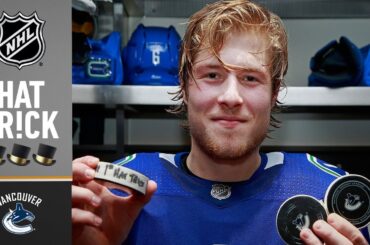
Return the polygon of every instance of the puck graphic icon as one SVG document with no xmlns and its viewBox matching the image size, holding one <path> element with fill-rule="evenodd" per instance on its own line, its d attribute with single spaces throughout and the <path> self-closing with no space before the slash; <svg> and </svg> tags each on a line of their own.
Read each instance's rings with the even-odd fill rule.
<svg viewBox="0 0 370 245">
<path fill-rule="evenodd" d="M 358 175 L 346 175 L 339 178 L 332 182 L 328 188 L 325 197 L 325 202 L 329 213 L 333 212 L 338 214 L 346 219 L 358 228 L 366 227 L 370 222 L 370 181 L 366 178 L 362 176 Z"/>
<path fill-rule="evenodd" d="M 303 242 L 300 238 L 300 231 L 304 228 L 312 228 L 313 223 L 319 219 L 326 220 L 327 218 L 327 214 L 325 209 L 323 205 L 318 200 L 313 197 L 305 195 L 296 195 L 286 200 L 280 207 L 277 214 L 276 220 L 276 224 L 278 232 L 281 238 L 288 244 L 303 244 Z"/>
</svg>

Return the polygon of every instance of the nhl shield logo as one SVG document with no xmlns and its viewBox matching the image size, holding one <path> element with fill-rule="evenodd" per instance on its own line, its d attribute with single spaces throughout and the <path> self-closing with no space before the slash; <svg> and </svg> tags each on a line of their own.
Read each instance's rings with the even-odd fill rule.
<svg viewBox="0 0 370 245">
<path fill-rule="evenodd" d="M 25 16 L 20 12 L 14 16 L 10 16 L 4 12 L 0 20 L 0 60 L 4 63 L 13 66 L 15 66 L 20 69 L 25 66 L 31 65 L 39 61 L 45 53 L 45 44 L 42 31 L 45 21 L 39 19 L 36 12 L 29 16 Z"/>
<path fill-rule="evenodd" d="M 229 198 L 231 195 L 231 186 L 230 186 L 223 184 L 213 184 L 212 187 L 211 192 L 211 196 L 216 199 L 221 200 L 223 200 Z"/>
</svg>

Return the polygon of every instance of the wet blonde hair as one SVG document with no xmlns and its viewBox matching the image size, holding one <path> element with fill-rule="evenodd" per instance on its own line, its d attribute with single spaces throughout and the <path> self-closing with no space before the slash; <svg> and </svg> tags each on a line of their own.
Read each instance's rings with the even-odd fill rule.
<svg viewBox="0 0 370 245">
<path fill-rule="evenodd" d="M 254 3 L 247 0 L 223 0 L 207 5 L 202 9 L 190 17 L 186 31 L 181 45 L 179 71 L 180 89 L 175 95 L 173 100 L 182 102 L 177 106 L 172 108 L 171 112 L 177 114 L 186 114 L 187 110 L 184 100 L 184 96 L 187 96 L 187 89 L 189 80 L 194 79 L 193 74 L 193 70 L 194 62 L 198 53 L 203 49 L 207 49 L 212 53 L 223 63 L 219 58 L 218 54 L 222 47 L 226 39 L 230 33 L 241 32 L 250 32 L 257 33 L 266 38 L 268 45 L 263 52 L 269 52 L 269 57 L 271 57 L 271 64 L 266 64 L 269 68 L 272 81 L 272 90 L 274 95 L 279 92 L 280 87 L 284 86 L 284 77 L 287 71 L 288 64 L 287 41 L 287 34 L 280 18 L 266 9 Z M 271 114 L 270 126 L 278 127 L 279 123 Z M 278 111 L 280 102 L 277 100 L 272 112 Z"/>
</svg>

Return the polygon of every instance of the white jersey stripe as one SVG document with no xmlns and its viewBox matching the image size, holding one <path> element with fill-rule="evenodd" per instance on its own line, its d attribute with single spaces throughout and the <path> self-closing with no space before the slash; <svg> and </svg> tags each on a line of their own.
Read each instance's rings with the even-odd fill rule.
<svg viewBox="0 0 370 245">
<path fill-rule="evenodd" d="M 175 163 L 175 154 L 159 153 L 159 158 L 161 158 L 169 162 L 176 167 L 177 167 Z"/>
<path fill-rule="evenodd" d="M 272 167 L 276 165 L 279 165 L 284 163 L 284 154 L 281 152 L 271 152 L 266 154 L 267 158 L 268 158 L 267 163 L 264 169 L 266 170 L 267 169 Z"/>
</svg>

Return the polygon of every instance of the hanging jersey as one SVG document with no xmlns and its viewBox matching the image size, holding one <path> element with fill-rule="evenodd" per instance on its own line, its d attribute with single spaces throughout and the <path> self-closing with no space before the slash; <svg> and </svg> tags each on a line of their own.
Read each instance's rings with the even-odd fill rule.
<svg viewBox="0 0 370 245">
<path fill-rule="evenodd" d="M 298 154 L 278 152 L 261 154 L 261 165 L 248 181 L 223 183 L 205 180 L 189 174 L 181 166 L 182 159 L 189 153 L 179 153 L 175 155 L 159 153 L 146 153 L 136 154 L 116 162 L 116 164 L 125 166 L 140 172 L 157 182 L 158 188 L 151 200 L 143 209 L 136 221 L 127 239 L 123 244 L 152 245 L 189 245 L 206 245 L 273 244 L 284 244 L 277 232 L 276 225 L 276 215 L 280 206 L 286 199 L 299 194 L 310 195 L 320 200 L 324 199 L 326 189 L 334 179 L 346 173 L 342 170 L 319 160 L 308 154 Z"/>
</svg>

